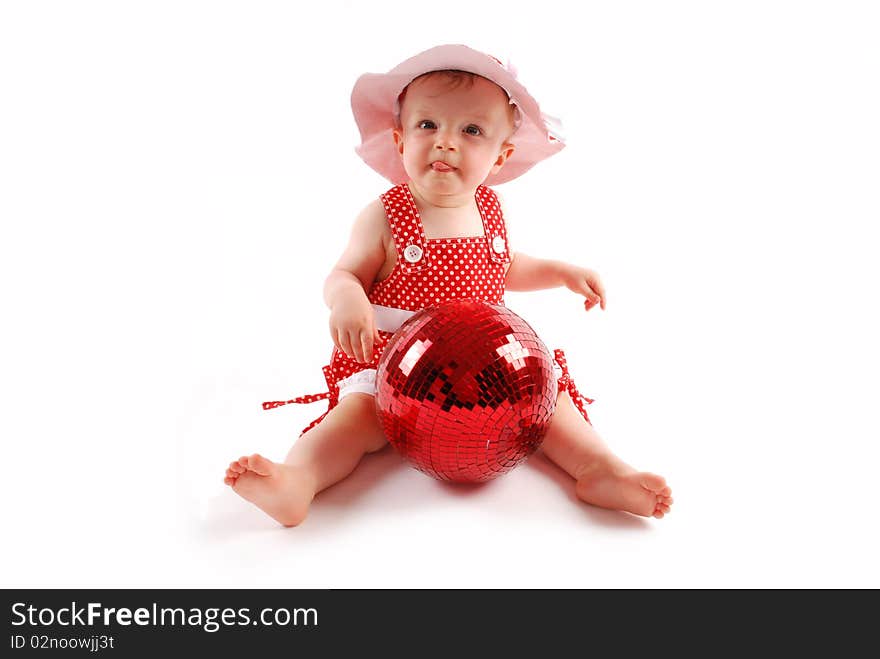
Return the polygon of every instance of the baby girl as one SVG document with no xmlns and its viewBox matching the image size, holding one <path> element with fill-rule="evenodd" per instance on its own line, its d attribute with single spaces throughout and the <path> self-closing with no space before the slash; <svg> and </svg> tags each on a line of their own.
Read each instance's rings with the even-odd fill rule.
<svg viewBox="0 0 880 659">
<path fill-rule="evenodd" d="M 450 299 L 473 298 L 502 305 L 504 290 L 529 291 L 564 286 L 584 299 L 585 309 L 605 308 L 605 291 L 599 276 L 592 270 L 564 262 L 533 257 L 508 247 L 503 203 L 491 187 L 520 176 L 537 163 L 559 151 L 564 145 L 535 101 L 511 71 L 494 58 L 461 45 L 441 45 L 414 56 L 385 74 L 365 74 L 357 80 L 352 95 L 352 108 L 363 140 L 358 152 L 368 164 L 396 185 L 364 208 L 356 219 L 347 245 L 324 283 L 324 298 L 330 310 L 329 330 L 335 347 L 325 373 L 328 392 L 263 406 L 329 400 L 328 411 L 309 425 L 294 443 L 282 464 L 255 454 L 230 462 L 223 482 L 286 527 L 302 523 L 316 494 L 350 475 L 365 454 L 379 451 L 388 444 L 379 422 L 374 401 L 376 368 L 383 349 L 396 329 L 417 311 Z M 555 412 L 540 448 L 546 456 L 574 479 L 576 496 L 588 504 L 648 517 L 663 518 L 672 504 L 671 490 L 661 476 L 636 470 L 615 455 L 589 422 L 583 399 L 572 382 L 561 352 L 557 351 L 559 391 Z"/>
</svg>

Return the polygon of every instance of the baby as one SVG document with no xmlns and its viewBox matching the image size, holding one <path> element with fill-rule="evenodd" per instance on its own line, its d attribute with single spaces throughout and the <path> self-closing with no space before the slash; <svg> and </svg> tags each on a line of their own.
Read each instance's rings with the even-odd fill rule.
<svg viewBox="0 0 880 659">
<path fill-rule="evenodd" d="M 490 186 L 517 177 L 564 146 L 533 99 L 508 68 L 489 56 L 461 45 L 445 45 L 418 54 L 385 74 L 367 74 L 358 79 L 352 94 L 352 106 L 363 140 L 358 152 L 367 163 L 397 185 L 364 208 L 355 221 L 348 244 L 324 283 L 324 299 L 330 310 L 330 332 L 335 346 L 329 365 L 323 368 L 329 391 L 321 394 L 263 405 L 267 407 L 329 399 L 329 410 L 305 429 L 280 464 L 255 453 L 230 463 L 223 482 L 286 527 L 302 523 L 316 494 L 350 475 L 365 454 L 379 451 L 387 445 L 374 405 L 376 368 L 384 346 L 401 324 L 418 310 L 455 298 L 477 298 L 493 304 L 502 304 L 504 290 L 527 291 L 564 286 L 584 298 L 584 308 L 605 307 L 605 291 L 599 276 L 591 270 L 559 261 L 536 258 L 508 248 L 503 206 Z M 559 395 L 554 414 L 541 447 L 545 455 L 574 479 L 576 496 L 588 504 L 661 519 L 672 505 L 671 490 L 661 476 L 636 470 L 616 456 L 590 424 L 582 398 L 571 380 L 561 351 L 557 351 Z"/>
</svg>

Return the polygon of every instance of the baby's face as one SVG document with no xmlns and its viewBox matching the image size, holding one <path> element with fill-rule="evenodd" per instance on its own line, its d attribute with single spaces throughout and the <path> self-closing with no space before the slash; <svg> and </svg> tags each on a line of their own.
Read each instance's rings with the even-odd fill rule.
<svg viewBox="0 0 880 659">
<path fill-rule="evenodd" d="M 508 140 L 513 130 L 513 112 L 505 92 L 486 78 L 475 77 L 472 85 L 466 79 L 456 85 L 443 74 L 418 79 L 409 85 L 401 110 L 401 127 L 394 132 L 394 138 L 408 176 L 422 191 L 439 195 L 472 195 L 491 173 L 498 171 L 514 150 Z"/>
</svg>

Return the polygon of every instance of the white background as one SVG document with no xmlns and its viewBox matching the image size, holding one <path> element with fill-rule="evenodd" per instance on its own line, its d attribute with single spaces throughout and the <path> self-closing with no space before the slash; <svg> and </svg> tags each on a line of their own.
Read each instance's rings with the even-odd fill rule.
<svg viewBox="0 0 880 659">
<path fill-rule="evenodd" d="M 4 2 L 0 11 L 0 273 L 2 277 L 2 581 L 3 586 L 160 587 L 880 587 L 878 528 L 878 222 L 880 218 L 880 22 L 874 2 L 583 2 L 511 2 L 324 2 Z M 562 117 L 568 148 L 504 187 L 514 249 L 596 268 L 608 287 L 608 309 L 584 314 L 579 298 L 564 290 L 508 295 L 508 304 L 536 327 L 551 347 L 563 346 L 599 432 L 633 466 L 666 475 L 677 499 L 672 514 L 659 522 L 577 504 L 571 481 L 541 456 L 481 488 L 445 486 L 404 465 L 390 449 L 366 459 L 353 477 L 319 496 L 304 526 L 284 530 L 221 484 L 229 460 L 256 451 L 281 460 L 301 428 L 324 410 L 324 403 L 262 412 L 261 401 L 321 391 L 330 345 L 321 288 L 358 211 L 389 186 L 353 153 L 358 135 L 348 107 L 350 90 L 360 72 L 388 70 L 409 55 L 441 43 L 465 43 L 511 61 L 547 113 Z"/>
</svg>

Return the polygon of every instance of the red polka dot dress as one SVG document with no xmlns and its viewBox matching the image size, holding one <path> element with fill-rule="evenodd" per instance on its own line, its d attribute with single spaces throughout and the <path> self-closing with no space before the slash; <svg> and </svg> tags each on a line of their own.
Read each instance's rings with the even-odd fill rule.
<svg viewBox="0 0 880 659">
<path fill-rule="evenodd" d="M 357 392 L 375 394 L 375 378 L 379 360 L 388 341 L 404 321 L 418 311 L 451 300 L 466 298 L 476 299 L 495 304 L 503 304 L 505 272 L 510 260 L 506 229 L 497 196 L 489 187 L 479 186 L 474 197 L 483 223 L 484 235 L 471 237 L 427 239 L 417 207 L 407 184 L 399 184 L 381 196 L 398 257 L 395 266 L 387 278 L 373 284 L 367 296 L 373 306 L 380 339 L 374 346 L 373 356 L 369 363 L 360 363 L 334 347 L 330 362 L 323 370 L 328 387 L 328 392 L 283 401 L 263 402 L 264 410 L 291 403 L 307 403 L 329 399 L 328 413 L 347 394 Z M 560 389 L 570 391 L 572 399 L 587 419 L 584 402 L 593 402 L 579 394 L 569 376 L 563 353 L 556 350 Z M 303 433 L 315 426 L 326 416 L 326 412 L 304 429 Z"/>
</svg>

